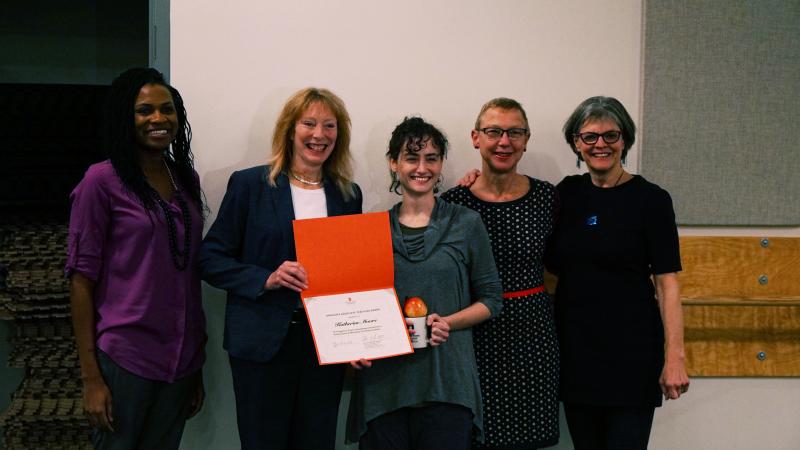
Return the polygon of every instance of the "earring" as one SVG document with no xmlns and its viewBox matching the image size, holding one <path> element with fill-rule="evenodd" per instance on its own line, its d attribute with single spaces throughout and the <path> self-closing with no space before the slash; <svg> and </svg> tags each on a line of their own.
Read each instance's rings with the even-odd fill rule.
<svg viewBox="0 0 800 450">
<path fill-rule="evenodd" d="M 401 187 L 399 182 L 397 176 L 396 172 L 392 171 L 390 171 L 391 181 L 389 189 L 390 192 L 393 192 L 398 195 L 402 195 Z"/>
<path fill-rule="evenodd" d="M 438 193 L 440 190 L 443 184 L 444 179 L 442 174 L 440 174 L 435 185 L 434 186 L 434 191 L 433 189 L 434 194 Z"/>
<path fill-rule="evenodd" d="M 579 168 L 581 167 L 581 159 L 579 155 L 576 158 L 576 167 Z"/>
</svg>

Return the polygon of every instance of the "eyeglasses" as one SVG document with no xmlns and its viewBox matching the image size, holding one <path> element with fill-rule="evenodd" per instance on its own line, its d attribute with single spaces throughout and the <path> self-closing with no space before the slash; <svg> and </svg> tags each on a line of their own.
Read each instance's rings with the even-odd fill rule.
<svg viewBox="0 0 800 450">
<path fill-rule="evenodd" d="M 617 142 L 621 137 L 621 132 L 615 130 L 613 131 L 609 131 L 600 134 L 591 132 L 579 133 L 574 134 L 574 136 L 579 137 L 581 141 L 588 145 L 596 144 L 601 136 L 606 144 L 612 144 Z"/>
<path fill-rule="evenodd" d="M 479 128 L 478 131 L 482 132 L 491 140 L 497 140 L 502 138 L 503 134 L 507 134 L 509 139 L 514 141 L 519 140 L 523 138 L 529 134 L 529 130 L 525 128 L 515 128 L 505 129 L 493 127 Z"/>
</svg>

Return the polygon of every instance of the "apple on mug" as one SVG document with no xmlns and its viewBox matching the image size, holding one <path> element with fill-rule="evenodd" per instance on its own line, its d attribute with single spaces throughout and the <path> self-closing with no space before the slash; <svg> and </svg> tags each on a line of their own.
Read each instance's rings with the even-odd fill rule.
<svg viewBox="0 0 800 450">
<path fill-rule="evenodd" d="M 405 315 L 408 319 L 406 321 L 410 330 L 415 330 L 411 336 L 411 340 L 413 348 L 422 348 L 427 347 L 428 343 L 427 336 L 427 318 L 428 310 L 427 306 L 422 298 L 417 296 L 406 297 L 406 299 L 403 310 Z"/>
<path fill-rule="evenodd" d="M 404 306 L 404 313 L 406 317 L 414 318 L 415 317 L 423 317 L 427 316 L 427 305 L 421 297 L 415 296 L 406 298 Z"/>
</svg>

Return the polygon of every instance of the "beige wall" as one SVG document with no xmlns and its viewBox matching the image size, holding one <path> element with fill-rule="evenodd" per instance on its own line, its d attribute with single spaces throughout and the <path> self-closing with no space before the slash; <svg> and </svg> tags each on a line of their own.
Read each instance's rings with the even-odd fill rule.
<svg viewBox="0 0 800 450">
<path fill-rule="evenodd" d="M 330 88 L 345 100 L 353 121 L 353 151 L 356 164 L 356 180 L 365 192 L 365 211 L 384 210 L 399 199 L 388 191 L 388 170 L 383 156 L 391 129 L 406 115 L 419 114 L 443 128 L 453 144 L 444 172 L 448 186 L 468 168 L 479 166 L 479 157 L 469 142 L 469 130 L 482 103 L 495 96 L 515 97 L 525 105 L 533 125 L 533 136 L 520 171 L 553 182 L 577 171 L 574 157 L 560 136 L 560 129 L 569 112 L 585 97 L 601 94 L 619 97 L 635 118 L 640 117 L 642 6 L 639 0 L 591 1 L 487 1 L 455 0 L 390 2 L 377 0 L 264 2 L 254 1 L 171 0 L 171 79 L 185 97 L 193 130 L 198 170 L 214 217 L 231 171 L 265 162 L 273 123 L 285 99 L 296 90 L 311 85 Z M 800 382 L 796 379 L 732 380 L 696 379 L 688 397 L 657 410 L 651 449 L 791 449 L 800 441 L 800 432 L 794 426 L 800 401 Z M 205 303 L 209 321 L 209 360 L 205 371 L 209 398 L 202 415 L 188 424 L 183 448 L 234 448 L 237 444 L 232 393 L 226 357 L 220 347 L 224 298 L 219 291 L 207 287 Z M 681 233 L 710 234 L 717 232 L 800 236 L 800 229 L 766 230 L 698 230 Z M 636 145 L 629 156 L 628 169 L 636 171 L 640 152 Z M 560 448 L 571 448 L 565 426 Z"/>
<path fill-rule="evenodd" d="M 398 199 L 387 192 L 388 170 L 383 156 L 391 129 L 407 114 L 420 114 L 441 127 L 451 139 L 453 152 L 444 167 L 448 182 L 480 162 L 469 142 L 469 130 L 482 103 L 499 95 L 517 98 L 528 108 L 534 134 L 522 170 L 553 182 L 576 170 L 574 157 L 559 136 L 561 125 L 573 108 L 584 98 L 601 93 L 616 96 L 628 106 L 635 118 L 639 115 L 640 5 L 638 1 L 614 1 L 613 6 L 593 6 L 595 2 L 455 1 L 309 1 L 275 2 L 172 1 L 172 78 L 189 102 L 199 168 L 212 207 L 218 203 L 230 170 L 264 162 L 274 121 L 284 101 L 292 92 L 309 85 L 328 87 L 343 98 L 353 119 L 353 150 L 357 167 L 356 180 L 367 194 L 365 209 L 383 209 Z M 636 167 L 638 155 L 631 153 L 631 166 Z"/>
</svg>

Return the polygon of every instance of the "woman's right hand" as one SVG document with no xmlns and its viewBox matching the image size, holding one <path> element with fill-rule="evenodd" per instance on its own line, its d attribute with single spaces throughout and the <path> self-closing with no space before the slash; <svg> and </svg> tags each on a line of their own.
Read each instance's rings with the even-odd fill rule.
<svg viewBox="0 0 800 450">
<path fill-rule="evenodd" d="M 83 407 L 91 426 L 102 430 L 114 432 L 113 426 L 112 395 L 102 377 L 94 377 L 84 380 L 83 387 Z"/>
<path fill-rule="evenodd" d="M 372 365 L 371 361 L 370 361 L 366 359 L 362 358 L 359 360 L 350 361 L 351 368 L 352 367 L 357 370 L 360 370 L 364 368 L 368 368 Z"/>
<path fill-rule="evenodd" d="M 307 275 L 305 269 L 299 262 L 293 261 L 284 261 L 276 270 L 272 272 L 265 283 L 264 288 L 268 290 L 273 290 L 284 287 L 300 292 L 308 287 L 307 282 Z"/>
<path fill-rule="evenodd" d="M 470 169 L 462 178 L 457 181 L 458 185 L 464 187 L 468 188 L 472 186 L 481 174 L 481 172 L 477 169 Z"/>
</svg>

